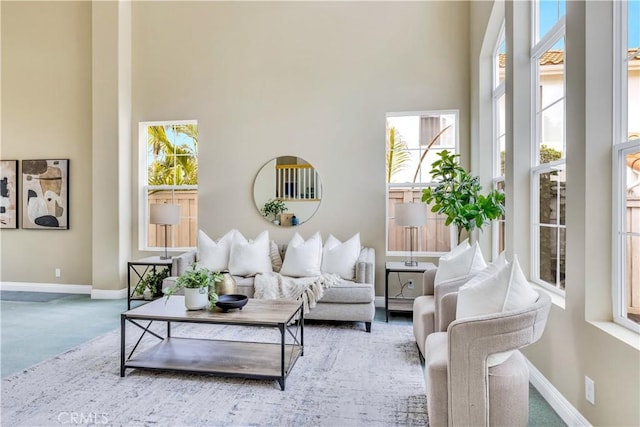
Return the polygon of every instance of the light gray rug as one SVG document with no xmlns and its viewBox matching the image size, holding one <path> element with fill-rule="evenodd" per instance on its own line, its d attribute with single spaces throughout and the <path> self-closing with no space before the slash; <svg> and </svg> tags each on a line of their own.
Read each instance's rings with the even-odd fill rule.
<svg viewBox="0 0 640 427">
<path fill-rule="evenodd" d="M 389 324 L 376 322 L 370 334 L 351 324 L 310 323 L 305 325 L 305 353 L 297 362 L 286 382 L 286 391 L 281 391 L 276 381 L 216 377 L 212 376 L 156 372 L 128 369 L 124 379 L 119 376 L 120 331 L 116 330 L 8 378 L 2 379 L 2 426 L 46 426 L 62 424 L 148 426 L 270 425 L 277 426 L 371 426 L 428 425 L 423 375 L 410 325 Z M 277 341 L 278 333 L 274 329 L 225 326 L 174 324 L 173 335 L 259 341 L 264 340 Z M 133 344 L 134 327 L 129 325 L 127 343 Z M 151 345 L 157 341 L 144 338 L 143 346 Z"/>
</svg>

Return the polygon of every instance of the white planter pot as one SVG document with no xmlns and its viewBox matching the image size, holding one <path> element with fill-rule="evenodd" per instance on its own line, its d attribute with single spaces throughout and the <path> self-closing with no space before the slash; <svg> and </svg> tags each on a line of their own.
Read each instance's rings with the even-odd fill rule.
<svg viewBox="0 0 640 427">
<path fill-rule="evenodd" d="M 208 299 L 208 290 L 206 286 L 201 288 L 184 288 L 185 301 L 185 305 L 188 310 L 196 310 L 203 309 L 207 307 L 209 302 Z"/>
</svg>

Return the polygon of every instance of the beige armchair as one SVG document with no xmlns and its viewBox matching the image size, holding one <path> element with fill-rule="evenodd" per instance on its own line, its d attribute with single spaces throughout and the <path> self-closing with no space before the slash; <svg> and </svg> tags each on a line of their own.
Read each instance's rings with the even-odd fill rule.
<svg viewBox="0 0 640 427">
<path fill-rule="evenodd" d="M 447 325 L 453 320 L 452 318 L 446 319 L 442 318 L 441 314 L 442 297 L 448 293 L 455 292 L 472 277 L 466 276 L 456 280 L 449 281 L 438 286 L 434 286 L 434 281 L 437 270 L 437 267 L 425 271 L 423 275 L 423 290 L 422 295 L 415 298 L 413 306 L 413 330 L 417 345 L 421 356 L 425 356 L 425 341 L 428 335 L 434 332 L 446 331 Z M 453 313 L 455 317 L 455 307 L 453 307 Z M 447 313 L 451 313 L 450 309 Z"/>
<path fill-rule="evenodd" d="M 517 350 L 538 340 L 543 332 L 550 308 L 550 296 L 538 291 L 539 297 L 535 303 L 516 310 L 455 320 L 448 327 L 446 332 L 437 332 L 429 335 L 425 344 L 425 377 L 429 423 L 431 427 L 448 426 L 527 426 L 528 417 L 529 371 L 523 355 Z M 455 318 L 447 311 L 452 307 L 455 314 L 457 293 L 450 293 L 444 297 L 441 305 L 446 313 L 440 313 L 447 318 Z M 505 362 L 493 367 L 488 367 L 487 360 L 491 354 L 514 350 Z"/>
</svg>

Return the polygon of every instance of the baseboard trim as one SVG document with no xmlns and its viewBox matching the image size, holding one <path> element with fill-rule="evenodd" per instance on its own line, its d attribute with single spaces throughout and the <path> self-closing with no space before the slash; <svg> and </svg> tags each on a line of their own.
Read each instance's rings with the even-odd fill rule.
<svg viewBox="0 0 640 427">
<path fill-rule="evenodd" d="M 385 298 L 384 296 L 380 297 L 381 296 L 376 296 L 374 301 L 375 307 L 380 308 L 384 308 L 385 306 Z"/>
<path fill-rule="evenodd" d="M 127 288 L 116 290 L 110 290 L 94 289 L 91 285 L 69 284 L 41 283 L 15 282 L 0 282 L 0 290 L 5 291 L 41 292 L 72 294 L 79 294 L 90 295 L 92 299 L 122 299 L 127 297 Z"/>
<path fill-rule="evenodd" d="M 17 282 L 0 282 L 0 290 L 7 291 L 45 292 L 76 294 L 91 294 L 92 290 L 92 286 L 88 285 L 72 284 L 39 283 Z"/>
<path fill-rule="evenodd" d="M 124 288 L 119 290 L 113 290 L 91 289 L 91 299 L 122 299 L 127 297 L 127 290 L 128 289 Z"/>
<path fill-rule="evenodd" d="M 531 362 L 525 358 L 529 367 L 530 375 L 530 382 L 561 418 L 568 426 L 591 426 L 590 422 L 557 390 Z"/>
</svg>

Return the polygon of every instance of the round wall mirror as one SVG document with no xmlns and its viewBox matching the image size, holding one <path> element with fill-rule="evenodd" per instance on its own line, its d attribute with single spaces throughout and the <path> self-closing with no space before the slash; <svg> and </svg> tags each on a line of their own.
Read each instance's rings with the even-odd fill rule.
<svg viewBox="0 0 640 427">
<path fill-rule="evenodd" d="M 295 156 L 280 156 L 269 161 L 259 171 L 254 182 L 254 199 L 257 209 L 264 218 L 276 225 L 284 227 L 300 225 L 309 220 L 318 209 L 322 196 L 322 186 L 318 173 L 314 167 L 303 159 Z"/>
</svg>

